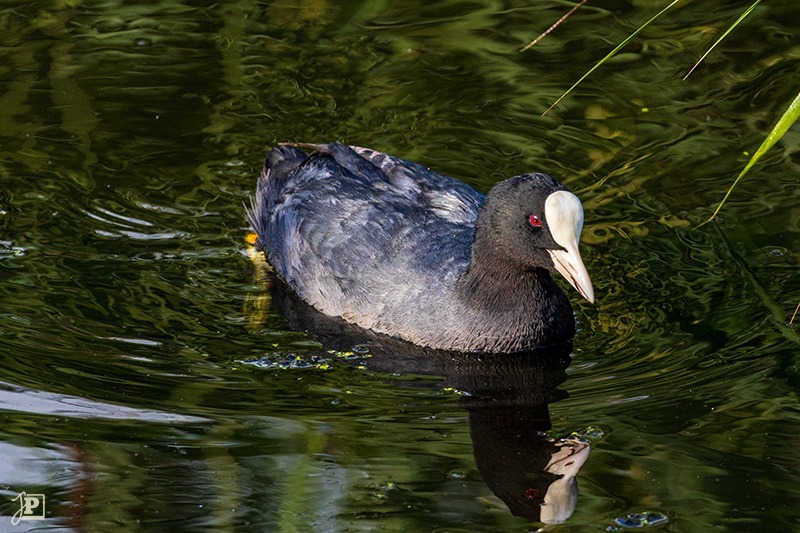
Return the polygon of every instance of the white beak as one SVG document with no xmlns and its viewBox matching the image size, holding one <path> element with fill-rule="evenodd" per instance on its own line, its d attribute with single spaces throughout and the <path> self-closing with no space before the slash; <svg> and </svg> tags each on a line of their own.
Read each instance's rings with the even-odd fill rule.
<svg viewBox="0 0 800 533">
<path fill-rule="evenodd" d="M 545 203 L 545 216 L 552 236 L 556 243 L 563 247 L 563 250 L 548 250 L 557 271 L 586 299 L 590 302 L 594 303 L 594 293 L 591 280 L 582 260 L 578 247 L 583 224 L 583 210 L 579 199 L 571 193 L 566 191 L 558 191 L 549 195 Z"/>
</svg>

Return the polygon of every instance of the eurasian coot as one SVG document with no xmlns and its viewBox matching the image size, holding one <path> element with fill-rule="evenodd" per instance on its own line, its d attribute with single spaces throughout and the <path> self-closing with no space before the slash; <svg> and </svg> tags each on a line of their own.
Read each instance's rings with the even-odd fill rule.
<svg viewBox="0 0 800 533">
<path fill-rule="evenodd" d="M 509 353 L 570 341 L 576 331 L 570 301 L 549 275 L 556 270 L 590 302 L 594 300 L 593 286 L 577 249 L 584 218 L 580 200 L 551 177 L 539 173 L 519 175 L 498 184 L 485 196 L 463 183 L 418 164 L 369 149 L 333 143 L 324 145 L 284 144 L 270 151 L 246 217 L 258 235 L 258 244 L 277 273 L 300 298 L 327 315 L 336 316 L 379 333 L 395 336 L 422 346 L 446 350 Z"/>
</svg>

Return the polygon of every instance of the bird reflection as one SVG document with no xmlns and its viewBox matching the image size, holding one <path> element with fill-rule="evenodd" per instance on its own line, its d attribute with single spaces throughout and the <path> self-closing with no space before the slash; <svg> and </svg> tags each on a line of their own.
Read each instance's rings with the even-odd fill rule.
<svg viewBox="0 0 800 533">
<path fill-rule="evenodd" d="M 576 475 L 588 457 L 590 448 L 588 443 L 576 438 L 552 439 L 544 432 L 551 426 L 546 404 L 541 406 L 470 409 L 470 427 L 477 467 L 485 483 L 509 508 L 513 514 L 535 521 L 551 524 L 561 523 L 570 517 L 576 506 L 578 494 Z"/>
<path fill-rule="evenodd" d="M 491 355 L 439 351 L 418 347 L 397 339 L 372 333 L 339 319 L 323 315 L 295 297 L 279 280 L 269 279 L 271 306 L 283 316 L 291 329 L 308 331 L 310 335 L 328 349 L 350 351 L 355 346 L 368 346 L 371 356 L 366 365 L 377 372 L 435 375 L 445 378 L 444 386 L 461 391 L 460 405 L 469 412 L 470 431 L 477 469 L 490 490 L 504 502 L 513 514 L 537 522 L 548 524 L 562 523 L 570 517 L 576 506 L 578 495 L 576 475 L 587 459 L 590 451 L 589 443 L 577 437 L 553 438 L 548 435 L 551 425 L 548 405 L 569 395 L 557 387 L 566 380 L 566 370 L 571 360 L 572 344 L 515 354 Z"/>
</svg>

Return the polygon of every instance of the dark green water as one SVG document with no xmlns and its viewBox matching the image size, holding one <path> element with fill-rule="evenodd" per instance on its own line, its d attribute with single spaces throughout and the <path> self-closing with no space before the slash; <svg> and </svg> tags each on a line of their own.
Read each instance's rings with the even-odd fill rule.
<svg viewBox="0 0 800 533">
<path fill-rule="evenodd" d="M 557 438 L 575 432 L 590 439 L 592 453 L 577 475 L 580 495 L 571 518 L 550 531 L 602 531 L 632 513 L 655 513 L 668 531 L 800 531 L 800 359 L 797 334 L 787 323 L 800 298 L 798 255 L 800 240 L 800 129 L 793 129 L 740 186 L 716 223 L 695 231 L 800 88 L 800 15 L 795 0 L 765 0 L 687 82 L 680 77 L 751 1 L 690 0 L 653 26 L 544 119 L 540 113 L 587 69 L 667 1 L 592 1 L 531 51 L 517 52 L 573 5 L 562 1 L 332 2 L 317 0 L 194 2 L 62 1 L 0 3 L 0 522 L 4 530 L 55 529 L 78 531 L 527 531 L 540 525 L 513 513 L 501 497 L 536 499 L 530 470 L 551 446 L 537 431 Z M 289 327 L 247 255 L 242 204 L 252 192 L 266 147 L 285 140 L 320 142 L 336 140 L 380 149 L 454 175 L 484 191 L 504 177 L 539 169 L 559 178 L 582 198 L 586 212 L 584 259 L 595 283 L 597 303 L 591 306 L 570 290 L 580 327 L 569 367 L 491 360 L 417 365 L 384 357 L 338 357 L 307 334 Z M 20 491 L 46 495 L 46 519 L 11 523 Z"/>
</svg>

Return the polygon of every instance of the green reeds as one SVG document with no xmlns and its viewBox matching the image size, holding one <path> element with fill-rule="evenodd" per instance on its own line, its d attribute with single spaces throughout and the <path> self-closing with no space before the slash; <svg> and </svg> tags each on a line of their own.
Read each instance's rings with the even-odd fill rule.
<svg viewBox="0 0 800 533">
<path fill-rule="evenodd" d="M 745 11 L 739 17 L 717 40 L 701 57 L 693 66 L 683 78 L 685 81 L 691 74 L 718 44 L 727 37 L 727 35 L 741 23 L 753 10 L 760 2 L 762 0 L 757 0 Z"/>
<path fill-rule="evenodd" d="M 590 75 L 607 61 L 617 54 L 617 52 L 623 48 L 651 23 L 682 0 L 673 0 L 669 5 L 642 25 L 597 63 L 556 100 L 542 115 L 542 117 L 555 107 L 571 92 Z"/>
<path fill-rule="evenodd" d="M 767 136 L 759 148 L 753 155 L 747 164 L 735 180 L 711 216 L 704 222 L 700 226 L 704 225 L 714 219 L 732 192 L 734 188 L 744 176 L 757 162 L 786 132 L 800 117 L 800 92 L 798 94 Z"/>
<path fill-rule="evenodd" d="M 800 117 L 800 92 L 780 118 L 761 145 L 729 188 L 712 215 L 705 221 L 698 226 L 699 227 L 714 219 L 737 185 L 748 171 L 752 168 L 765 153 L 771 149 L 774 145 Z M 650 24 L 682 0 L 673 0 L 672 2 L 642 25 L 597 63 L 555 101 L 542 115 L 545 115 L 556 106 L 590 75 L 607 61 L 614 56 Z M 712 45 L 701 57 L 684 77 L 684 81 L 716 47 L 724 39 L 754 10 L 761 0 L 755 0 Z M 546 32 L 529 45 L 525 47 L 523 51 L 529 48 L 572 13 L 580 6 L 584 4 L 584 0 Z"/>
</svg>

